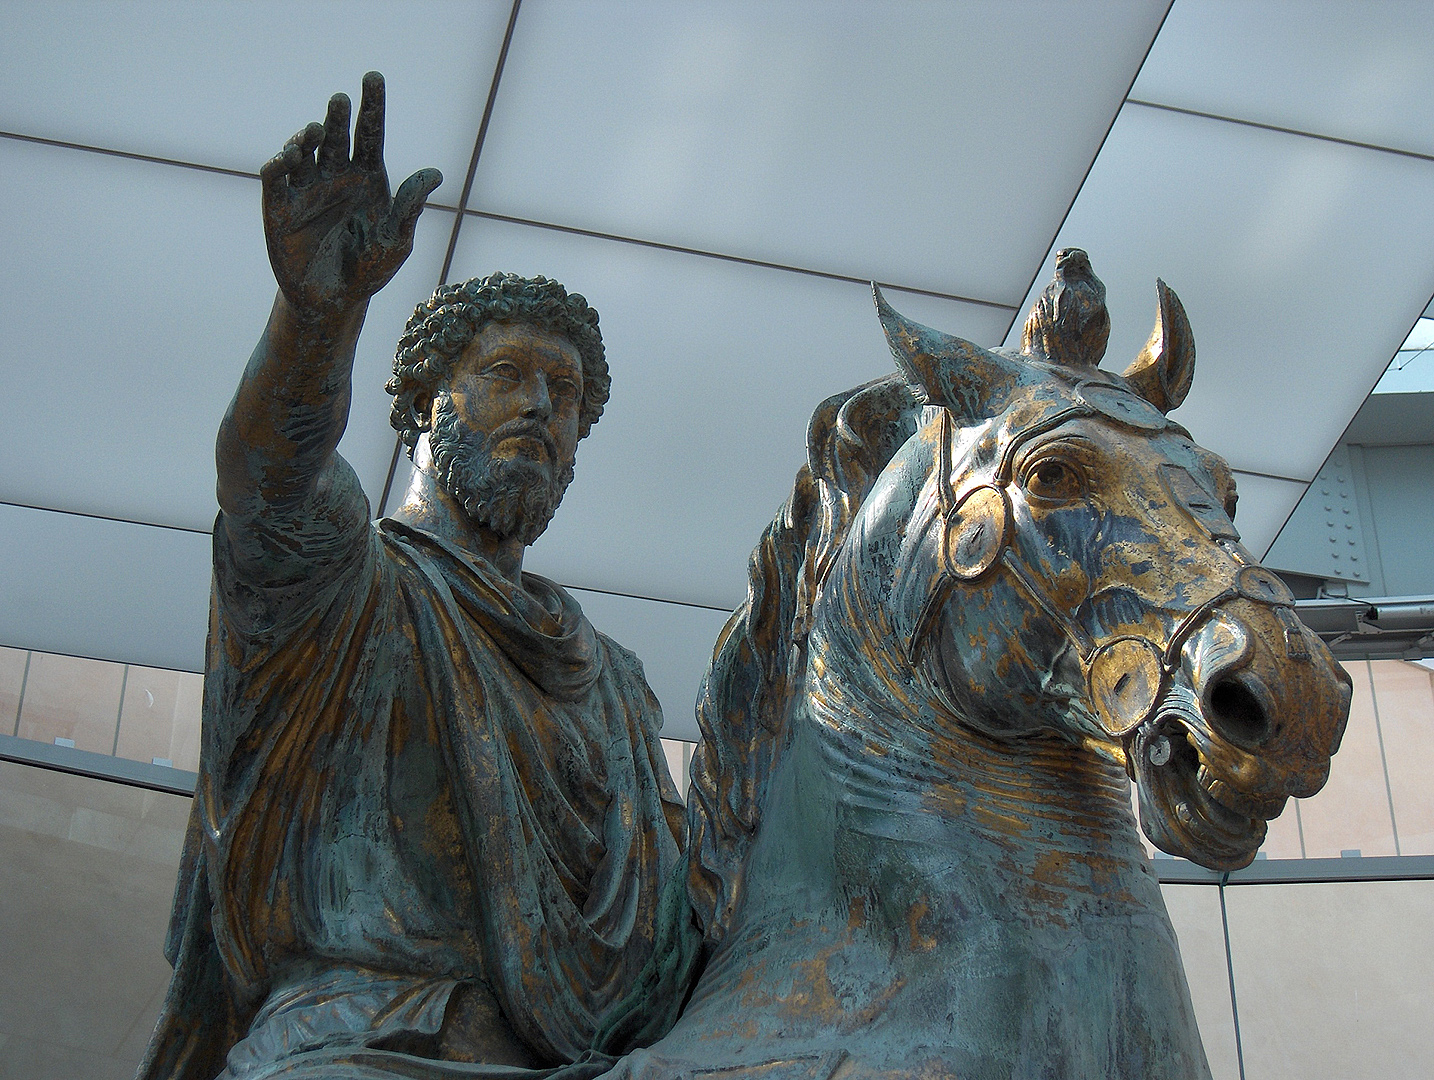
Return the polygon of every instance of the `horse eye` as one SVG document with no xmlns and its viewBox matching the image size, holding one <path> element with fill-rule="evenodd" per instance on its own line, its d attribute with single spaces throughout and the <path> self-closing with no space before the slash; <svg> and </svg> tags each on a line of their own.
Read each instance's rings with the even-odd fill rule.
<svg viewBox="0 0 1434 1080">
<path fill-rule="evenodd" d="M 1025 481 L 1025 488 L 1035 496 L 1048 499 L 1069 499 L 1078 496 L 1081 488 L 1080 479 L 1075 469 L 1060 461 L 1052 459 L 1048 459 L 1035 465 L 1027 474 Z"/>
</svg>

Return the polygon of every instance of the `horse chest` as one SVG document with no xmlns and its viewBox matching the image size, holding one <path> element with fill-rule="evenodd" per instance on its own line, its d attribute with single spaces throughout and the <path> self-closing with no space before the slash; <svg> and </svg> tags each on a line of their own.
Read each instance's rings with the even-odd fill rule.
<svg viewBox="0 0 1434 1080">
<path fill-rule="evenodd" d="M 1093 869 L 1080 858 L 1049 858 L 1028 835 L 1021 844 L 921 806 L 907 807 L 901 784 L 864 791 L 858 777 L 832 775 L 830 754 L 810 728 L 802 728 L 772 783 L 761 833 L 752 854 L 748 891 L 728 936 L 707 968 L 677 1028 L 652 1050 L 673 1060 L 752 1067 L 751 1077 L 809 1077 L 824 1055 L 841 1055 L 835 1077 L 1174 1077 L 1197 1080 L 1207 1076 L 1174 938 L 1152 879 L 1136 864 Z"/>
</svg>

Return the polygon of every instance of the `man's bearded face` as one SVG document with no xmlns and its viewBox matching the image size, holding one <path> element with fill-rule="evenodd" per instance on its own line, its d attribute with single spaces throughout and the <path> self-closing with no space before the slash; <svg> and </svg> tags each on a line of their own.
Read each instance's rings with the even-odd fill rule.
<svg viewBox="0 0 1434 1080">
<path fill-rule="evenodd" d="M 510 421 L 491 433 L 474 432 L 462 422 L 446 389 L 435 396 L 433 427 L 428 437 L 439 479 L 447 492 L 457 500 L 473 523 L 487 528 L 502 538 L 517 538 L 527 547 L 545 531 L 575 473 L 572 458 L 562 461 L 555 476 L 549 463 L 560 461 L 556 444 L 541 425 L 519 419 Z M 546 461 L 538 461 L 526 456 L 501 457 L 494 453 L 500 441 L 517 436 L 533 438 L 546 444 Z"/>
<path fill-rule="evenodd" d="M 475 525 L 486 527 L 502 538 L 531 544 L 545 529 L 573 477 L 583 380 L 580 355 L 567 339 L 527 324 L 490 323 L 484 326 L 460 356 L 446 386 L 434 395 L 429 442 L 438 479 Z"/>
</svg>

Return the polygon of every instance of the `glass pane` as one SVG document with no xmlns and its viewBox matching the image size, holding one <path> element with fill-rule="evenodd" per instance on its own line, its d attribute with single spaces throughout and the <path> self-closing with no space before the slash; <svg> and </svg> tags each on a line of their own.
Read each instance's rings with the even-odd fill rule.
<svg viewBox="0 0 1434 1080">
<path fill-rule="evenodd" d="M 327 96 L 342 89 L 359 101 L 359 77 L 367 66 L 383 71 L 388 79 L 387 149 L 393 183 L 424 164 L 441 168 L 447 180 L 443 193 L 462 183 L 511 4 L 498 0 L 425 0 L 396 6 L 379 0 L 348 0 L 340 5 L 279 0 L 244 0 L 196 4 L 180 2 L 114 3 L 104 0 L 4 6 L 5 34 L 0 40 L 0 90 L 9 130 L 244 170 L 256 171 L 306 119 L 322 119 Z M 274 46 L 276 42 L 305 42 L 305 62 L 296 68 Z"/>
<path fill-rule="evenodd" d="M 1246 1080 L 1387 1080 L 1434 1075 L 1434 1042 L 1429 1033 L 1430 1000 L 1434 995 L 1434 926 L 1428 916 L 1434 901 L 1434 881 L 1410 881 L 1228 887 L 1226 897 Z"/>
<path fill-rule="evenodd" d="M 1434 759 L 1434 672 L 1418 664 L 1401 661 L 1373 661 L 1370 668 L 1384 746 L 1394 817 L 1398 832 L 1399 850 L 1402 855 L 1434 854 L 1434 783 L 1431 779 L 1430 766 Z"/>
<path fill-rule="evenodd" d="M 203 676 L 198 674 L 131 665 L 125 687 L 116 752 L 119 757 L 195 771 L 198 765 Z"/>
<path fill-rule="evenodd" d="M 21 737 L 54 744 L 64 745 L 107 755 L 113 752 L 123 676 L 123 665 L 75 657 L 36 652 L 32 656 L 17 733 Z"/>
<path fill-rule="evenodd" d="M 1342 743 L 1333 760 L 1328 783 L 1317 795 L 1299 803 L 1306 853 L 1309 858 L 1334 858 L 1348 852 L 1368 856 L 1396 855 L 1383 763 L 1367 665 L 1353 661 L 1345 666 L 1353 678 L 1353 696 L 1350 717 Z"/>
<path fill-rule="evenodd" d="M 0 1076 L 42 1080 L 128 1080 L 134 1075 L 171 973 L 162 951 L 190 799 L 8 763 L 0 763 L 0 922 L 0 1070 Z"/>
<path fill-rule="evenodd" d="M 15 733 L 27 659 L 27 651 L 0 647 L 0 734 L 11 735 Z"/>
<path fill-rule="evenodd" d="M 1289 800 L 1280 816 L 1269 822 L 1266 840 L 1259 851 L 1268 859 L 1296 859 L 1305 857 L 1300 834 L 1300 823 L 1295 800 Z"/>
<path fill-rule="evenodd" d="M 1182 959 L 1201 1036 L 1214 1080 L 1240 1080 L 1218 889 L 1212 885 L 1162 885 L 1161 891 L 1179 942 Z"/>
<path fill-rule="evenodd" d="M 695 746 L 692 742 L 665 738 L 661 740 L 669 772 L 685 803 L 689 781 L 689 769 Z"/>
<path fill-rule="evenodd" d="M 1126 86 L 1159 24 L 1157 6 L 903 3 L 637 2 L 524 5 L 483 149 L 474 199 L 508 214 L 809 267 L 868 274 L 878 279 L 1008 302 L 1019 297 L 1119 103 L 1112 90 Z M 1017 42 L 1021 63 L 1007 63 L 1004 42 Z"/>
<path fill-rule="evenodd" d="M 1154 276 L 1165 275 L 1188 307 L 1199 356 L 1193 389 L 1176 416 L 1200 443 L 1226 457 L 1234 469 L 1299 480 L 1313 477 L 1429 300 L 1428 237 L 1434 230 L 1434 170 L 1413 171 L 1407 158 L 1129 105 L 1121 111 L 1026 298 L 1028 304 L 1048 281 L 1055 251 L 1065 246 L 1088 247 L 1107 289 L 1112 325 L 1106 365 L 1117 369 L 1138 353 L 1149 331 Z M 1257 313 L 1296 309 L 1300 318 L 1261 319 Z M 1258 556 L 1264 549 L 1247 536 L 1247 544 Z M 1180 175 L 1179 185 L 1160 179 Z M 1008 342 L 1018 339 L 1020 320 Z"/>
<path fill-rule="evenodd" d="M 22 507 L 0 502 L 0 548 L 6 556 L 5 573 L 0 578 L 0 642 L 42 644 L 46 651 L 77 656 L 124 657 L 162 667 L 196 670 L 203 666 L 211 573 L 211 536 L 205 534 Z"/>
<path fill-rule="evenodd" d="M 0 323 L 16 326 L 66 325 L 61 364 L 29 364 L 19 334 L 0 341 L 0 360 L 32 399 L 47 400 L 63 385 L 66 411 L 75 418 L 69 438 L 51 441 L 45 454 L 9 454 L 0 459 L 0 480 L 10 501 L 209 532 L 215 517 L 213 451 L 216 432 L 275 289 L 259 224 L 258 181 L 0 139 L 0 192 L 10 204 L 26 206 L 0 238 Z M 415 304 L 433 290 L 452 228 L 452 215 L 429 210 L 420 220 L 412 256 L 370 307 L 354 363 L 352 409 L 340 448 L 374 501 L 383 489 L 394 444 L 384 383 L 390 375 L 395 344 Z M 11 415 L 6 430 L 10 445 L 38 445 L 46 426 L 33 416 Z M 176 282 L 200 280 L 225 302 L 206 308 L 176 301 Z M 86 295 L 88 318 L 73 320 L 65 296 Z M 214 363 L 192 363 L 200 355 L 214 358 Z"/>
</svg>

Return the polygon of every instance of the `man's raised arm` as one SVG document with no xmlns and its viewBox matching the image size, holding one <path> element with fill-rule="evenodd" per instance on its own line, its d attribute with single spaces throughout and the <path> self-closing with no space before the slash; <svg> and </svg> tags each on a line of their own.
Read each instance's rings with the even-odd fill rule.
<svg viewBox="0 0 1434 1080">
<path fill-rule="evenodd" d="M 266 242 L 279 289 L 268 325 L 253 354 L 220 429 L 216 450 L 219 503 L 229 523 L 302 510 L 336 464 L 335 450 L 347 422 L 354 351 L 370 297 L 391 279 L 411 251 L 415 227 L 426 199 L 442 180 L 439 171 L 425 168 L 408 178 L 391 199 L 383 160 L 384 86 L 381 74 L 367 73 L 349 156 L 349 98 L 341 93 L 331 99 L 325 124 L 308 124 L 261 171 Z"/>
</svg>

